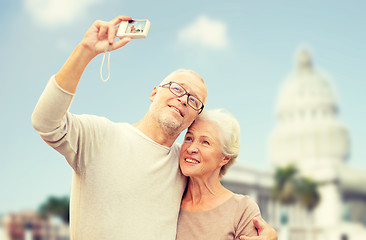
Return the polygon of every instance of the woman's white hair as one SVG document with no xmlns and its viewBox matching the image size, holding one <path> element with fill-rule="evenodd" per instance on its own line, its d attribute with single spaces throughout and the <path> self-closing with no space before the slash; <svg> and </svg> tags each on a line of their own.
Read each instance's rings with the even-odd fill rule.
<svg viewBox="0 0 366 240">
<path fill-rule="evenodd" d="M 226 110 L 222 109 L 210 109 L 208 110 L 204 110 L 196 119 L 196 121 L 200 120 L 204 120 L 215 123 L 218 128 L 220 136 L 219 137 L 222 147 L 222 151 L 223 155 L 230 158 L 229 162 L 221 168 L 219 177 L 222 178 L 223 176 L 231 166 L 231 165 L 235 163 L 240 151 L 240 127 L 239 123 L 235 117 L 231 113 Z"/>
</svg>

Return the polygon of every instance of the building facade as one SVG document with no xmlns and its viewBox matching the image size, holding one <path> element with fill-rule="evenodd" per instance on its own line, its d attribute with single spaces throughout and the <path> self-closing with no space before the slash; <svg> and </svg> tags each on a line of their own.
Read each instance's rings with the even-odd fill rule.
<svg viewBox="0 0 366 240">
<path fill-rule="evenodd" d="M 293 239 L 346 240 L 366 239 L 366 172 L 349 168 L 346 162 L 348 158 L 350 141 L 347 129 L 338 119 L 339 108 L 333 87 L 329 79 L 322 73 L 314 69 L 311 57 L 307 50 L 302 49 L 297 53 L 295 69 L 283 83 L 280 89 L 275 112 L 276 124 L 273 130 L 269 135 L 268 148 L 268 155 L 273 169 L 294 165 L 302 176 L 310 178 L 317 183 L 320 200 L 315 209 L 308 211 L 298 203 L 288 206 L 281 205 L 272 198 L 271 191 L 274 185 L 273 171 L 263 172 L 242 166 L 233 166 L 223 180 L 223 184 L 234 191 L 252 196 L 259 204 L 263 217 L 279 230 L 280 239 Z"/>
</svg>

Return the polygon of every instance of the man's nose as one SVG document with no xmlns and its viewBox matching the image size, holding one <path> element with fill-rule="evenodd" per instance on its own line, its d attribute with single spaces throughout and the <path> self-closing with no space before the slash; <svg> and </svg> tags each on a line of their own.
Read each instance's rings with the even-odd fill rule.
<svg viewBox="0 0 366 240">
<path fill-rule="evenodd" d="M 180 97 L 178 97 L 178 101 L 185 106 L 187 106 L 188 96 L 186 93 L 185 95 L 184 95 Z"/>
</svg>

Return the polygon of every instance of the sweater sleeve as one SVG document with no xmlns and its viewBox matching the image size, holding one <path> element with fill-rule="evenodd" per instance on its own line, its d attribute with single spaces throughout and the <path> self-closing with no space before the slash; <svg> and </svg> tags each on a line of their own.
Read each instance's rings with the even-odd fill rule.
<svg viewBox="0 0 366 240">
<path fill-rule="evenodd" d="M 60 127 L 61 122 L 66 113 L 70 106 L 74 97 L 74 94 L 69 93 L 61 88 L 56 82 L 55 77 L 56 76 L 52 76 L 47 84 L 45 89 L 40 97 L 32 115 L 32 124 L 36 131 L 41 132 L 47 132 L 52 131 Z"/>
<path fill-rule="evenodd" d="M 52 76 L 49 81 L 38 102 L 32 114 L 32 123 L 34 128 L 40 135 L 47 144 L 54 148 L 64 156 L 77 173 L 80 167 L 80 163 L 75 159 L 78 152 L 79 140 L 80 139 L 78 121 L 73 121 L 74 116 L 68 112 L 70 106 L 74 97 L 74 95 L 62 89 L 57 83 L 54 76 Z"/>
<path fill-rule="evenodd" d="M 260 215 L 260 211 L 258 206 L 253 200 L 246 196 L 241 202 L 241 208 L 242 212 L 240 213 L 241 217 L 239 223 L 238 223 L 235 235 L 235 239 L 239 239 L 240 236 L 257 236 L 257 231 L 252 220 L 253 220 L 254 217 L 259 217 Z"/>
</svg>

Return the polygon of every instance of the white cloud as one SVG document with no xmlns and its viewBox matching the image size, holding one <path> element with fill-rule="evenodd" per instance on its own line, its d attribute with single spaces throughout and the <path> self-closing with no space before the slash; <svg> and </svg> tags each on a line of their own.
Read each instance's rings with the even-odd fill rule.
<svg viewBox="0 0 366 240">
<path fill-rule="evenodd" d="M 220 21 L 211 19 L 206 16 L 200 16 L 195 21 L 179 32 L 178 37 L 179 41 L 184 44 L 189 45 L 198 45 L 210 48 L 221 49 L 227 47 L 228 43 L 227 31 L 227 27 L 225 23 Z"/>
<path fill-rule="evenodd" d="M 88 7 L 94 5 L 102 0 L 24 0 L 24 7 L 31 17 L 34 23 L 43 27 L 54 27 L 60 25 L 65 25 L 69 24 L 75 20 L 79 17 L 85 15 Z"/>
</svg>

